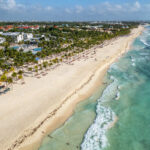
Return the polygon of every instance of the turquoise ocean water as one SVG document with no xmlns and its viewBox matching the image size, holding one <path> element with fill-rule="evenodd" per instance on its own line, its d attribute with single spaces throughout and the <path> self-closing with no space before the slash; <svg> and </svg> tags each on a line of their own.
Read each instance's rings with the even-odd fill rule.
<svg viewBox="0 0 150 150">
<path fill-rule="evenodd" d="M 137 38 L 134 42 L 131 50 L 126 54 L 117 62 L 112 65 L 108 71 L 105 80 L 108 84 L 104 89 L 100 89 L 89 98 L 78 105 L 74 113 L 61 127 L 50 134 L 44 139 L 39 150 L 75 150 L 79 149 L 84 150 L 150 150 L 150 28 L 148 25 L 142 35 Z M 118 120 L 111 129 L 108 129 L 110 125 L 113 121 L 116 116 Z"/>
</svg>

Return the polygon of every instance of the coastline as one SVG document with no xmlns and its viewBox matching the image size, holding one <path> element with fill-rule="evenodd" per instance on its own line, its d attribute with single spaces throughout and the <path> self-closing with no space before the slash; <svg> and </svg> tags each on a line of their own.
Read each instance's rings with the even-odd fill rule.
<svg viewBox="0 0 150 150">
<path fill-rule="evenodd" d="M 93 91 L 102 84 L 102 79 L 110 65 L 126 52 L 126 51 L 130 49 L 131 44 L 136 37 L 142 32 L 143 28 L 139 26 L 139 28 L 133 30 L 131 35 L 125 37 L 121 37 L 115 40 L 103 48 L 98 48 L 97 51 L 97 62 L 93 63 L 89 60 L 88 59 L 89 62 L 85 65 L 89 65 L 91 62 L 91 66 L 86 66 L 87 71 L 83 74 L 81 78 L 83 78 L 86 74 L 86 78 L 82 79 L 78 84 L 76 82 L 77 87 L 75 86 L 73 90 L 71 89 L 69 94 L 67 94 L 67 96 L 52 107 L 51 108 L 52 112 L 48 109 L 46 113 L 42 114 L 34 123 L 29 129 L 27 126 L 27 130 L 20 134 L 19 138 L 16 138 L 19 140 L 15 140 L 15 142 L 10 148 L 9 146 L 9 150 L 17 149 L 18 150 L 36 149 L 39 147 L 41 139 L 48 133 L 59 127 L 60 125 L 64 123 L 73 112 L 73 111 L 76 106 L 76 104 L 88 97 L 93 93 Z M 101 54 L 102 49 L 104 54 L 106 50 L 107 50 L 114 51 L 110 54 L 106 55 L 101 55 Z M 77 72 L 77 78 L 80 74 L 81 68 L 82 70 L 84 66 L 80 68 L 79 67 L 79 72 Z M 89 68 L 91 69 L 90 72 L 87 76 L 88 71 L 89 72 Z M 76 65 L 80 65 L 78 61 Z M 99 60 L 99 56 L 102 56 Z M 101 59 L 103 58 L 103 56 L 104 56 L 105 59 Z M 84 64 L 84 62 L 81 63 Z M 95 65 L 95 67 L 92 66 Z"/>
</svg>

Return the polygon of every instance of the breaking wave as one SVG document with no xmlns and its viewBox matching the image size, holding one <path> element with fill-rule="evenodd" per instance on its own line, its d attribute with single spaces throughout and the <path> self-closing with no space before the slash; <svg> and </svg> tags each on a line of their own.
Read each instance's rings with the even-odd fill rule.
<svg viewBox="0 0 150 150">
<path fill-rule="evenodd" d="M 146 38 L 142 37 L 141 36 L 140 40 L 144 45 L 149 46 L 150 46 L 150 44 L 147 43 Z"/>
<path fill-rule="evenodd" d="M 111 108 L 103 106 L 102 103 L 108 101 L 112 100 L 113 99 L 118 99 L 120 95 L 118 85 L 118 81 L 112 76 L 111 75 L 111 79 L 113 79 L 113 82 L 108 86 L 107 87 L 104 91 L 102 95 L 98 100 L 98 102 L 96 110 L 96 114 L 97 114 L 96 118 L 94 122 L 90 127 L 84 137 L 83 143 L 81 145 L 81 150 L 100 150 L 109 145 L 106 135 L 106 132 L 110 125 L 113 121 L 115 116 L 115 114 L 111 109 Z"/>
</svg>

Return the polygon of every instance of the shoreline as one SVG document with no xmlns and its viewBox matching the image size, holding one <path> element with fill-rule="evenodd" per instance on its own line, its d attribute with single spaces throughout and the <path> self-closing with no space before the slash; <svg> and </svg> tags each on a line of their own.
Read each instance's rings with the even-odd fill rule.
<svg viewBox="0 0 150 150">
<path fill-rule="evenodd" d="M 31 150 L 35 149 L 35 150 L 40 146 L 41 140 L 46 135 L 54 130 L 60 126 L 72 115 L 73 111 L 76 106 L 76 104 L 88 97 L 101 85 L 103 85 L 102 80 L 106 72 L 110 65 L 114 62 L 120 57 L 127 51 L 129 50 L 132 43 L 135 38 L 140 35 L 143 29 L 144 28 L 140 27 L 137 29 L 133 29 L 138 31 L 135 32 L 137 33 L 131 33 L 133 34 L 126 36 L 128 37 L 121 37 L 112 42 L 115 42 L 122 38 L 126 38 L 126 41 L 122 43 L 116 51 L 117 53 L 113 54 L 113 55 L 108 57 L 107 55 L 104 60 L 99 63 L 97 61 L 96 67 L 89 73 L 88 77 L 85 78 L 78 87 L 66 96 L 62 101 L 58 103 L 54 106 L 52 107 L 54 108 L 52 112 L 51 113 L 49 109 L 47 112 L 40 116 L 40 118 L 34 122 L 34 124 L 24 132 L 17 139 L 11 147 L 9 147 L 9 150 Z M 102 49 L 106 49 L 109 47 L 111 47 L 112 43 L 109 43 L 108 45 L 103 48 Z M 101 48 L 100 50 L 99 48 L 99 52 L 101 51 Z M 123 39 L 121 40 L 124 41 Z"/>
</svg>

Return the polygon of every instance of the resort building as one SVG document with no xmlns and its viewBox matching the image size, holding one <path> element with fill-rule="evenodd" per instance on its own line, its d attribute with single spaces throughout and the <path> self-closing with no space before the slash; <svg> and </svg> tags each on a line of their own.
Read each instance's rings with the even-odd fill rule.
<svg viewBox="0 0 150 150">
<path fill-rule="evenodd" d="M 33 38 L 33 34 L 31 33 L 25 33 L 23 34 L 24 40 L 31 40 Z"/>
<path fill-rule="evenodd" d="M 0 37 L 0 44 L 4 43 L 5 42 L 5 38 Z"/>
<path fill-rule="evenodd" d="M 16 43 L 18 43 L 24 39 L 23 34 L 24 33 L 16 32 L 8 32 L 6 33 L 2 33 L 3 36 L 9 36 L 13 38 Z"/>
</svg>

